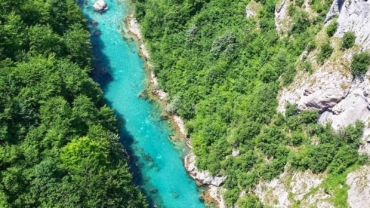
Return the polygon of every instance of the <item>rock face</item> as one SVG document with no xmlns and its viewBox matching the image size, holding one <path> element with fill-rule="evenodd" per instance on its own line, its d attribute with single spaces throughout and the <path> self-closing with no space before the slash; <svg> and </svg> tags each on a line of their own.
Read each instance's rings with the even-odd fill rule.
<svg viewBox="0 0 370 208">
<path fill-rule="evenodd" d="M 208 172 L 210 171 L 199 171 L 195 165 L 195 161 L 196 157 L 191 151 L 184 159 L 184 165 L 186 170 L 191 177 L 195 180 L 196 180 L 198 185 L 208 185 L 209 189 L 209 193 L 211 197 L 215 199 L 218 203 L 218 207 L 221 208 L 225 208 L 226 206 L 222 196 L 222 190 L 221 186 L 226 177 L 220 176 L 213 176 Z"/>
<path fill-rule="evenodd" d="M 312 75 L 304 74 L 295 81 L 290 88 L 283 89 L 280 94 L 279 101 L 278 111 L 283 112 L 285 111 L 285 106 L 287 103 L 298 104 L 298 108 L 301 110 L 317 109 L 321 112 L 329 110 L 329 111 L 341 101 L 346 98 L 349 92 L 353 77 L 349 74 L 344 74 L 330 66 L 330 63 L 325 65 L 320 68 Z"/>
<path fill-rule="evenodd" d="M 184 159 L 185 167 L 190 176 L 196 180 L 201 185 L 211 185 L 219 187 L 223 182 L 226 178 L 227 177 L 219 176 L 213 176 L 208 172 L 210 171 L 199 171 L 195 165 L 195 161 L 196 157 L 193 153 L 189 153 Z"/>
<path fill-rule="evenodd" d="M 364 166 L 352 173 L 348 174 L 346 181 L 346 184 L 350 186 L 350 188 L 348 191 L 348 197 L 347 201 L 351 208 L 352 207 L 370 207 L 370 202 L 369 198 L 370 192 L 370 167 L 368 166 Z"/>
<path fill-rule="evenodd" d="M 94 10 L 100 11 L 104 11 L 108 9 L 108 7 L 105 1 L 103 0 L 100 0 L 96 1 L 93 5 L 93 7 L 96 9 Z"/>
<path fill-rule="evenodd" d="M 333 128 L 337 130 L 354 123 L 358 120 L 363 121 L 365 125 L 363 138 L 367 141 L 370 137 L 370 128 L 368 122 L 370 119 L 370 82 L 368 78 L 370 75 L 369 71 L 366 75 L 359 77 L 354 77 L 349 70 L 349 66 L 351 62 L 354 51 L 348 50 L 341 54 L 342 60 L 328 61 L 311 75 L 303 74 L 297 77 L 292 85 L 282 90 L 279 94 L 279 102 L 278 111 L 283 112 L 286 102 L 298 104 L 299 110 L 315 109 L 319 110 L 320 114 L 319 122 L 324 124 L 330 122 Z M 370 49 L 370 2 L 361 0 L 354 0 L 350 1 L 342 0 L 334 0 L 325 21 L 328 23 L 333 20 L 334 16 L 338 15 L 338 28 L 334 36 L 341 39 L 345 32 L 351 31 L 355 33 L 356 37 L 356 44 L 360 46 L 360 51 L 366 50 Z M 370 145 L 365 143 L 361 151 L 370 153 Z"/>
<path fill-rule="evenodd" d="M 263 203 L 265 205 L 278 208 L 291 207 L 295 201 L 300 201 L 300 207 L 311 207 L 314 203 L 318 207 L 330 207 L 331 204 L 324 206 L 325 200 L 328 196 L 319 191 L 316 193 L 311 194 L 311 190 L 318 187 L 321 183 L 323 181 L 324 175 L 316 175 L 308 170 L 303 172 L 296 172 L 292 174 L 287 172 L 282 173 L 279 177 L 268 182 L 260 182 L 256 187 L 254 192 L 260 199 Z"/>
<path fill-rule="evenodd" d="M 343 0 L 334 0 L 334 1 L 326 18 L 325 22 L 327 22 L 331 19 L 336 15 L 338 15 L 338 28 L 335 36 L 339 37 L 343 36 L 345 32 L 351 31 L 355 33 L 356 37 L 356 44 L 360 45 L 364 49 L 370 49 L 370 39 L 369 41 L 370 33 L 370 1 L 358 0 L 347 1 Z"/>
<path fill-rule="evenodd" d="M 369 70 L 364 76 L 353 76 L 350 71 L 349 68 L 355 50 L 347 50 L 336 55 L 340 55 L 341 59 L 329 60 L 310 75 L 301 71 L 292 84 L 279 92 L 279 102 L 278 111 L 284 112 L 286 103 L 297 104 L 300 110 L 317 109 L 320 113 L 319 122 L 323 124 L 330 123 L 334 129 L 339 130 L 349 125 L 353 124 L 358 120 L 363 121 L 365 126 L 363 136 L 364 141 L 359 151 L 370 154 L 370 127 L 369 123 L 370 119 L 370 74 Z M 286 194 L 290 190 L 293 194 L 293 199 L 301 201 L 300 206 L 304 207 L 308 207 L 313 204 L 317 207 L 334 207 L 326 199 L 331 198 L 317 185 L 321 183 L 322 179 L 305 176 L 300 176 L 303 178 L 309 178 L 296 182 L 292 179 L 288 187 L 284 183 L 285 178 L 281 176 L 280 178 L 264 184 L 260 184 L 257 193 L 264 203 L 272 206 L 276 206 L 268 199 L 272 198 L 279 203 L 277 207 L 288 207 L 291 205 Z M 328 25 L 333 19 L 337 15 L 338 28 L 333 37 L 342 38 L 345 32 L 351 31 L 355 33 L 356 37 L 356 43 L 362 51 L 370 49 L 370 2 L 362 0 L 334 0 L 325 21 Z M 348 191 L 348 204 L 352 207 L 370 207 L 370 166 L 364 166 L 353 172 L 347 176 L 346 184 L 351 187 Z M 302 187 L 319 187 L 318 191 L 313 195 L 307 195 L 309 189 L 302 189 Z M 267 187 L 268 191 L 261 191 Z M 310 184 L 299 184 L 303 182 Z"/>
<path fill-rule="evenodd" d="M 275 9 L 275 23 L 276 29 L 279 34 L 283 34 L 288 31 L 291 23 L 291 21 L 288 14 L 289 0 L 281 0 L 277 5 Z"/>
</svg>

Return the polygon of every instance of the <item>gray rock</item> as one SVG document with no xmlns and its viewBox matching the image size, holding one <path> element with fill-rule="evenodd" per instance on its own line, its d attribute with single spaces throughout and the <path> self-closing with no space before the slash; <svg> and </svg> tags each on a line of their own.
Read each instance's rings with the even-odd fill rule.
<svg viewBox="0 0 370 208">
<path fill-rule="evenodd" d="M 334 0 L 326 17 L 324 22 L 326 23 L 330 20 L 335 16 L 339 14 L 341 10 L 344 3 L 344 0 Z"/>
<path fill-rule="evenodd" d="M 340 8 L 338 6 L 338 12 L 335 13 L 339 15 L 338 20 L 338 29 L 334 36 L 341 38 L 345 32 L 351 31 L 355 33 L 356 37 L 356 44 L 361 45 L 363 50 L 370 49 L 370 2 L 361 0 L 354 0 L 350 1 L 345 1 Z M 332 8 L 334 4 L 338 4 L 337 0 L 333 2 Z M 338 0 L 339 3 L 344 0 Z M 327 17 L 330 16 L 330 12 Z"/>
<path fill-rule="evenodd" d="M 214 176 L 211 175 L 209 171 L 199 171 L 195 165 L 195 161 L 196 157 L 193 153 L 190 153 L 184 158 L 184 162 L 186 170 L 192 178 L 196 180 L 201 185 L 213 185 L 219 187 L 223 182 L 226 178 L 226 177 L 218 175 Z"/>
<path fill-rule="evenodd" d="M 350 188 L 348 191 L 348 197 L 347 201 L 351 208 L 352 207 L 360 207 L 358 208 L 366 207 L 370 207 L 370 167 L 368 166 L 364 166 L 353 172 L 348 174 L 346 181 L 346 183 Z"/>
<path fill-rule="evenodd" d="M 276 29 L 280 35 L 281 34 L 286 32 L 289 30 L 291 21 L 288 14 L 289 2 L 291 1 L 287 0 L 282 0 L 276 5 L 275 14 L 275 23 Z"/>
<path fill-rule="evenodd" d="M 103 0 L 100 0 L 96 1 L 93 5 L 93 7 L 96 9 L 94 10 L 100 11 L 104 11 L 108 9 L 108 7 L 105 1 Z"/>
<path fill-rule="evenodd" d="M 232 151 L 232 156 L 234 156 L 235 157 L 240 155 L 240 150 L 234 149 Z"/>
</svg>

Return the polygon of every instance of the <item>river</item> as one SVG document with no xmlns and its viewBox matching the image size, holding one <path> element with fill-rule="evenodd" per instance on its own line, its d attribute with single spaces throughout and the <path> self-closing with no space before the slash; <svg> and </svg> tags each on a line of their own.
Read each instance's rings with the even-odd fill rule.
<svg viewBox="0 0 370 208">
<path fill-rule="evenodd" d="M 142 99 L 138 96 L 145 88 L 145 83 L 148 78 L 148 72 L 143 68 L 144 62 L 138 54 L 137 43 L 128 41 L 123 38 L 121 33 L 123 26 L 122 21 L 126 14 L 126 1 L 106 0 L 109 9 L 102 14 L 94 11 L 93 6 L 93 0 L 86 0 L 82 7 L 85 15 L 90 21 L 97 21 L 97 26 L 90 26 L 92 34 L 91 39 L 93 47 L 94 67 L 93 78 L 100 83 L 104 92 L 104 96 L 117 115 L 124 123 L 121 130 L 122 143 L 129 152 L 130 157 L 131 170 L 134 174 L 135 182 L 145 193 L 151 206 L 174 208 L 196 208 L 206 206 L 199 198 L 200 192 L 193 179 L 186 172 L 182 160 L 189 151 L 183 141 L 171 142 L 169 138 L 173 131 L 169 123 L 160 119 L 161 109 L 157 103 Z"/>
</svg>

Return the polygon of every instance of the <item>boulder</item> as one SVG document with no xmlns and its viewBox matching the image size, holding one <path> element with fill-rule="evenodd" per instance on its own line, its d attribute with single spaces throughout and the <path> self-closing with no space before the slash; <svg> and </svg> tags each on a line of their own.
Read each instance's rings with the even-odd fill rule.
<svg viewBox="0 0 370 208">
<path fill-rule="evenodd" d="M 103 11 L 107 10 L 108 7 L 105 1 L 103 0 L 100 0 L 96 1 L 93 5 L 93 6 L 95 9 L 95 10 L 99 11 Z"/>
<path fill-rule="evenodd" d="M 236 157 L 240 155 L 240 150 L 236 149 L 232 149 L 232 156 Z"/>
<path fill-rule="evenodd" d="M 90 22 L 91 26 L 96 27 L 98 24 L 98 22 L 96 21 L 92 21 Z"/>
</svg>

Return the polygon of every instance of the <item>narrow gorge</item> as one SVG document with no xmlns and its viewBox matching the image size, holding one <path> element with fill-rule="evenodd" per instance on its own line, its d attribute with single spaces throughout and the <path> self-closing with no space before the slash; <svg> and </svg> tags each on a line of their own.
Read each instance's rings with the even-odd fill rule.
<svg viewBox="0 0 370 208">
<path fill-rule="evenodd" d="M 136 31 L 130 23 L 127 29 L 124 21 L 129 11 L 127 2 L 118 2 L 114 0 L 106 0 L 104 5 L 108 10 L 93 7 L 95 1 L 88 1 L 83 5 L 83 11 L 89 22 L 92 35 L 91 40 L 93 47 L 94 65 L 93 78 L 98 81 L 103 88 L 104 96 L 115 111 L 118 118 L 122 119 L 123 123 L 120 136 L 122 141 L 130 156 L 131 169 L 134 176 L 134 181 L 146 195 L 149 202 L 150 207 L 205 207 L 199 197 L 201 193 L 193 180 L 187 174 L 183 166 L 182 159 L 189 151 L 184 142 L 171 138 L 176 134 L 166 120 L 161 120 L 161 106 L 154 102 L 144 99 L 139 96 L 146 88 L 150 75 L 144 68 L 145 62 L 139 54 L 145 59 L 149 58 L 140 42 L 132 41 L 132 37 L 129 37 L 128 31 Z"/>
</svg>

